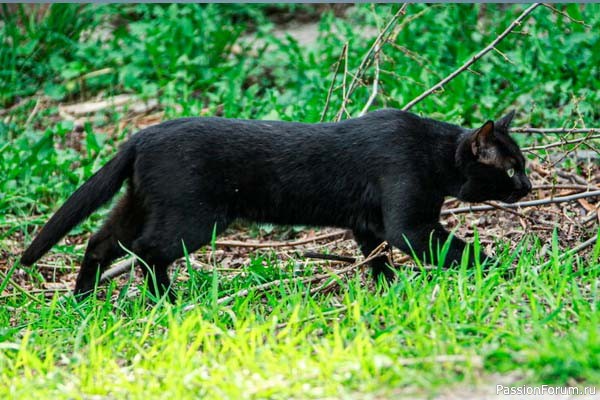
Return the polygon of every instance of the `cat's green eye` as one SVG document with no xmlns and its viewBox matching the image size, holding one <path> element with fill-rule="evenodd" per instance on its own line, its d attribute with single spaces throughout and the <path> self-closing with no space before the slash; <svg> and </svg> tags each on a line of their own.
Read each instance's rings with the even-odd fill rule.
<svg viewBox="0 0 600 400">
<path fill-rule="evenodd" d="M 514 176 L 515 172 L 516 171 L 512 168 L 510 168 L 506 170 L 508 176 L 511 178 Z"/>
</svg>

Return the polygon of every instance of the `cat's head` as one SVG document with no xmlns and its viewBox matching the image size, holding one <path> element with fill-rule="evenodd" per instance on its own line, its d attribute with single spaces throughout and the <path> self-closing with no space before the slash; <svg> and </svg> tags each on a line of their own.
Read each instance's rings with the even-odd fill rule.
<svg viewBox="0 0 600 400">
<path fill-rule="evenodd" d="M 525 172 L 525 159 L 517 144 L 509 135 L 509 126 L 514 116 L 514 111 L 511 112 L 497 121 L 488 121 L 479 128 L 467 133 L 461 137 L 456 154 L 457 165 L 463 176 L 464 180 L 457 197 L 461 200 L 471 202 L 479 202 L 489 200 L 498 200 L 509 203 L 515 202 L 529 193 L 532 186 Z"/>
</svg>

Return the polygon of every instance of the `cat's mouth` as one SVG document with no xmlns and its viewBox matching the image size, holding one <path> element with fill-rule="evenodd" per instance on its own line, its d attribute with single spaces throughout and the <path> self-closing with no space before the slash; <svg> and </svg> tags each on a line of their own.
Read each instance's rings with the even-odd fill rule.
<svg viewBox="0 0 600 400">
<path fill-rule="evenodd" d="M 515 195 L 511 195 L 502 200 L 505 203 L 514 203 L 521 197 L 519 197 Z"/>
<path fill-rule="evenodd" d="M 521 199 L 526 195 L 527 195 L 528 191 L 526 192 L 518 192 L 512 193 L 508 196 L 506 198 L 502 199 L 502 202 L 507 203 L 514 203 Z"/>
</svg>

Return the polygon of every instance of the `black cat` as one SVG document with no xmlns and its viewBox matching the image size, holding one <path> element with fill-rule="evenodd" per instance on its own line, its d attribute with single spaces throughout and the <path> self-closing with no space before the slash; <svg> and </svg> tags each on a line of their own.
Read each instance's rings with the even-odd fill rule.
<svg viewBox="0 0 600 400">
<path fill-rule="evenodd" d="M 155 294 L 163 295 L 170 286 L 167 267 L 183 254 L 183 242 L 190 253 L 210 242 L 214 226 L 219 234 L 235 219 L 293 225 L 337 226 L 351 229 L 363 253 L 368 254 L 384 240 L 409 254 L 414 254 L 426 263 L 438 264 L 437 249 L 450 238 L 438 221 L 444 196 L 454 196 L 465 201 L 497 200 L 514 202 L 528 193 L 532 187 L 525 173 L 525 158 L 507 132 L 514 113 L 510 113 L 496 122 L 488 121 L 478 129 L 472 130 L 393 109 L 385 109 L 343 122 L 314 124 L 273 121 L 256 121 L 216 118 L 186 118 L 169 121 L 142 130 L 123 145 L 118 154 L 76 191 L 46 224 L 21 258 L 21 264 L 31 265 L 80 222 L 116 194 L 125 179 L 129 182 L 127 193 L 114 208 L 101 229 L 90 239 L 76 283 L 75 292 L 81 298 L 93 290 L 98 272 L 125 253 L 120 244 L 142 257 L 153 271 L 159 287 L 152 286 Z M 443 266 L 460 261 L 466 243 L 453 237 Z M 382 258 L 372 262 L 373 276 L 394 276 Z"/>
</svg>

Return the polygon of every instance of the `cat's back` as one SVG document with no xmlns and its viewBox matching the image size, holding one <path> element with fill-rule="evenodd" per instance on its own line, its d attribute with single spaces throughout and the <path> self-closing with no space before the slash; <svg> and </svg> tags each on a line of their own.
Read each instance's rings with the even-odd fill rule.
<svg viewBox="0 0 600 400">
<path fill-rule="evenodd" d="M 238 136 L 252 135 L 271 136 L 341 134 L 363 133 L 367 130 L 373 130 L 377 127 L 377 131 L 395 130 L 402 126 L 407 127 L 417 124 L 421 118 L 411 113 L 395 109 L 383 109 L 368 113 L 363 116 L 335 122 L 313 123 L 267 120 L 256 120 L 218 117 L 193 117 L 179 118 L 167 121 L 145 128 L 136 133 L 133 138 L 140 141 L 157 141 L 166 140 L 174 136 L 179 138 L 183 136 L 190 137 L 205 136 L 214 134 Z"/>
<path fill-rule="evenodd" d="M 173 134 L 180 134 L 184 133 L 190 136 L 203 134 L 220 133 L 238 134 L 242 135 L 261 131 L 266 134 L 273 133 L 297 133 L 315 128 L 331 126 L 340 123 L 312 123 L 272 120 L 260 120 L 217 117 L 186 117 L 166 121 L 151 126 L 139 131 L 136 136 L 152 137 L 156 139 Z"/>
<path fill-rule="evenodd" d="M 324 149 L 338 150 L 342 151 L 350 146 L 369 148 L 379 148 L 382 152 L 387 145 L 397 145 L 419 146 L 435 140 L 438 135 L 444 136 L 457 134 L 459 128 L 453 125 L 421 117 L 412 113 L 396 109 L 382 109 L 368 113 L 363 116 L 337 122 L 315 123 L 241 119 L 214 117 L 201 117 L 181 118 L 168 121 L 149 127 L 138 132 L 130 139 L 139 150 L 171 150 L 195 148 L 219 148 L 232 147 L 281 150 L 288 148 L 293 149 L 312 148 L 318 146 Z"/>
<path fill-rule="evenodd" d="M 420 140 L 432 139 L 435 140 L 440 137 L 444 137 L 460 135 L 464 129 L 456 125 L 442 121 L 420 116 L 410 112 L 397 109 L 382 109 L 369 113 L 364 116 L 364 124 L 367 126 L 381 127 L 384 132 L 389 132 L 395 136 L 403 139 L 414 137 Z"/>
</svg>

